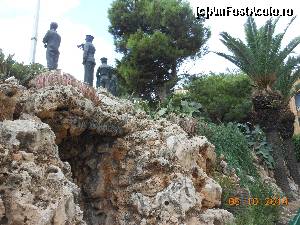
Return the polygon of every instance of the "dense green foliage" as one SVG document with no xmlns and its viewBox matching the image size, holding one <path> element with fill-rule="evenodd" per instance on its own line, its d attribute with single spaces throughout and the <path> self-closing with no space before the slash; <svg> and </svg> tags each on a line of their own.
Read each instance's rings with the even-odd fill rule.
<svg viewBox="0 0 300 225">
<path fill-rule="evenodd" d="M 19 80 L 21 84 L 26 86 L 28 84 L 29 80 L 33 79 L 34 77 L 44 71 L 45 71 L 45 68 L 40 64 L 35 63 L 37 64 L 24 65 L 23 63 L 19 63 L 17 62 L 13 59 L 13 55 L 9 55 L 7 58 L 1 51 L 0 54 L 0 80 L 6 79 L 7 78 L 13 76 Z"/>
<path fill-rule="evenodd" d="M 256 126 L 252 129 L 249 129 L 248 125 L 239 124 L 239 127 L 244 134 L 248 142 L 249 147 L 254 150 L 255 154 L 261 159 L 262 163 L 266 165 L 269 169 L 274 169 L 274 160 L 272 156 L 272 149 L 269 143 L 267 143 L 266 137 L 264 132 L 258 127 L 260 126 Z"/>
<path fill-rule="evenodd" d="M 178 115 L 192 117 L 196 117 L 198 118 L 205 115 L 204 110 L 201 104 L 197 102 L 193 101 L 189 99 L 188 95 L 184 94 L 173 94 L 167 98 L 160 106 L 157 112 L 158 116 L 163 116 L 172 113 L 174 113 Z"/>
<path fill-rule="evenodd" d="M 115 0 L 108 12 L 111 25 L 108 30 L 114 37 L 116 47 L 117 51 L 123 53 L 123 58 L 118 64 L 118 70 L 125 80 L 131 92 L 134 92 L 144 99 L 152 101 L 159 99 L 164 99 L 178 80 L 177 71 L 178 68 L 184 60 L 190 57 L 200 57 L 203 53 L 205 49 L 205 44 L 210 35 L 209 30 L 203 26 L 203 20 L 196 19 L 188 2 L 180 0 L 142 0 L 138 1 L 132 0 Z"/>
<path fill-rule="evenodd" d="M 250 149 L 246 138 L 240 130 L 238 126 L 232 123 L 218 125 L 211 123 L 200 122 L 198 128 L 198 134 L 201 135 L 206 136 L 210 142 L 214 144 L 217 155 L 223 154 L 225 156 L 226 160 L 231 167 L 236 169 L 237 173 L 241 177 L 245 177 L 247 174 L 253 176 L 257 176 L 257 172 L 252 160 L 251 150 Z"/>
<path fill-rule="evenodd" d="M 257 174 L 256 168 L 255 168 L 251 154 L 251 144 L 246 136 L 240 131 L 241 127 L 230 122 L 226 125 L 222 124 L 217 125 L 212 123 L 207 123 L 201 122 L 199 125 L 198 135 L 205 135 L 215 146 L 215 150 L 218 155 L 223 154 L 225 157 L 228 164 L 231 168 L 235 168 L 240 179 L 240 186 L 250 191 L 250 196 L 263 200 L 270 197 L 275 196 L 275 192 L 267 185 L 263 183 Z M 222 208 L 232 211 L 236 217 L 235 225 L 274 225 L 276 220 L 278 219 L 279 211 L 278 206 L 266 206 L 263 204 L 252 206 L 247 206 L 236 209 L 236 206 L 230 206 L 228 203 L 228 199 L 236 195 L 239 188 L 237 184 L 228 176 L 225 176 L 216 171 L 213 178 L 222 186 Z M 251 175 L 254 181 L 250 179 L 247 175 Z M 251 135 L 257 136 L 252 131 Z"/>
<path fill-rule="evenodd" d="M 260 200 L 260 204 L 246 207 L 246 209 L 236 215 L 236 225 L 275 225 L 278 220 L 279 214 L 279 207 L 275 205 L 276 206 L 269 205 L 265 205 L 265 199 L 273 197 L 278 197 L 271 188 L 271 187 L 266 184 L 262 183 L 262 181 L 257 181 L 250 184 L 248 186 L 252 197 L 257 198 Z"/>
<path fill-rule="evenodd" d="M 201 103 L 207 112 L 210 118 L 214 122 L 227 122 L 234 121 L 241 122 L 245 120 L 249 114 L 251 110 L 252 103 L 251 102 L 251 86 L 250 79 L 246 75 L 240 74 L 212 74 L 208 75 L 193 79 L 187 86 L 189 92 L 189 100 Z"/>
<path fill-rule="evenodd" d="M 222 189 L 222 208 L 223 208 L 233 213 L 236 218 L 234 225 L 275 225 L 278 219 L 279 215 L 279 207 L 277 206 L 264 205 L 264 200 L 268 198 L 278 196 L 271 187 L 264 183 L 258 178 L 254 183 L 248 180 L 245 186 L 249 191 L 252 198 L 257 198 L 261 200 L 260 205 L 250 206 L 243 202 L 240 206 L 232 206 L 228 204 L 228 199 L 236 195 L 238 188 L 236 184 L 227 176 L 223 176 L 220 174 L 215 174 L 214 179 L 221 185 Z"/>
<path fill-rule="evenodd" d="M 287 178 L 285 167 L 287 166 L 292 177 L 297 184 L 300 184 L 300 173 L 295 158 L 294 146 L 291 140 L 293 133 L 293 127 L 294 117 L 288 106 L 289 100 L 296 90 L 293 85 L 300 76 L 300 57 L 293 56 L 293 51 L 300 43 L 300 36 L 293 39 L 284 47 L 282 47 L 282 41 L 288 28 L 295 18 L 292 19 L 282 33 L 275 34 L 275 29 L 280 17 L 268 19 L 265 24 L 258 29 L 255 22 L 252 17 L 248 17 L 245 27 L 246 42 L 245 43 L 239 39 L 233 37 L 226 32 L 221 32 L 221 40 L 232 54 L 218 53 L 217 54 L 229 60 L 241 69 L 252 81 L 256 87 L 252 97 L 253 107 L 253 119 L 266 133 L 269 143 L 272 147 L 274 160 L 274 176 L 279 187 L 283 190 L 290 196 L 292 191 Z"/>
<path fill-rule="evenodd" d="M 146 112 L 151 118 L 156 119 L 167 117 L 171 114 L 175 114 L 179 116 L 183 116 L 190 117 L 199 118 L 199 119 L 207 116 L 201 104 L 196 102 L 190 101 L 187 95 L 185 94 L 173 94 L 167 98 L 163 103 L 156 105 L 151 102 L 144 100 L 140 98 L 131 98 L 131 99 L 134 103 L 136 109 L 140 109 Z"/>
<path fill-rule="evenodd" d="M 298 163 L 299 161 L 300 163 L 300 135 L 298 134 L 299 135 L 294 135 L 293 137 L 293 141 L 295 146 L 295 150 Z"/>
<path fill-rule="evenodd" d="M 290 56 L 293 51 L 300 43 L 300 36 L 293 39 L 282 49 L 282 40 L 288 28 L 295 18 L 294 17 L 282 33 L 275 34 L 275 30 L 279 17 L 275 19 L 271 18 L 263 26 L 258 29 L 253 17 L 248 17 L 245 27 L 246 43 L 245 43 L 239 39 L 233 37 L 226 32 L 221 32 L 221 41 L 228 49 L 233 54 L 217 53 L 217 54 L 229 60 L 237 66 L 250 77 L 259 89 L 276 89 L 282 92 L 283 96 L 289 94 L 294 81 L 299 78 L 300 72 L 299 63 L 300 65 L 300 57 Z"/>
</svg>

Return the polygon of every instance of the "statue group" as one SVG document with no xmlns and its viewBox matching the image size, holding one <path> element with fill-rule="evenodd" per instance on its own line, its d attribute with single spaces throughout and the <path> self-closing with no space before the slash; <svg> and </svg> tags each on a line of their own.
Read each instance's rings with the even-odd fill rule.
<svg viewBox="0 0 300 225">
<path fill-rule="evenodd" d="M 49 70 L 57 69 L 58 63 L 59 54 L 60 54 L 58 49 L 60 45 L 61 39 L 60 35 L 56 32 L 58 25 L 53 21 L 50 25 L 50 30 L 48 30 L 43 40 L 44 45 L 47 49 L 46 54 L 47 66 Z M 94 69 L 96 65 L 94 55 L 96 50 L 92 42 L 94 38 L 92 35 L 86 35 L 85 43 L 77 46 L 83 50 L 83 59 L 82 63 L 84 66 L 84 82 L 91 86 L 93 86 Z M 105 88 L 109 91 L 114 95 L 117 95 L 117 77 L 114 73 L 113 68 L 107 64 L 107 58 L 103 57 L 101 60 L 101 64 L 97 70 L 96 76 L 97 78 L 96 87 L 101 87 Z"/>
</svg>

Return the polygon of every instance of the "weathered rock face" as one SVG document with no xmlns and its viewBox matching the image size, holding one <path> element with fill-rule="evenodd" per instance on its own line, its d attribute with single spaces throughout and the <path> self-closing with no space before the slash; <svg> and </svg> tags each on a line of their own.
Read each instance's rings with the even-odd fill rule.
<svg viewBox="0 0 300 225">
<path fill-rule="evenodd" d="M 19 96 L 22 90 L 26 89 L 25 88 L 19 85 L 17 80 L 12 77 L 12 78 L 7 79 L 5 83 L 0 81 L 1 88 L 0 95 L 0 121 L 2 121 L 6 119 L 8 119 L 12 120 L 13 118 L 14 112 L 16 111 L 16 107 L 17 99 Z"/>
<path fill-rule="evenodd" d="M 55 137 L 49 126 L 43 123 L 30 120 L 20 120 L 10 121 L 6 120 L 0 124 L 0 188 L 0 223 L 17 225 L 26 224 L 54 224 L 58 225 L 65 224 L 86 224 L 82 220 L 82 211 L 74 202 L 80 191 L 76 185 L 66 178 L 65 174 L 70 173 L 68 163 L 64 163 L 59 159 L 57 146 L 55 144 Z"/>
<path fill-rule="evenodd" d="M 35 91 L 24 90 L 18 101 L 22 120 L 0 122 L 0 133 L 1 153 L 6 157 L 1 157 L 0 174 L 0 217 L 8 224 L 54 224 L 78 224 L 82 223 L 80 207 L 83 212 L 83 219 L 88 225 L 134 224 L 178 224 L 201 225 L 223 224 L 232 220 L 233 216 L 225 210 L 215 209 L 221 202 L 221 186 L 208 176 L 215 162 L 214 147 L 203 137 L 194 136 L 190 138 L 179 126 L 165 120 L 152 121 L 142 112 L 136 111 L 130 102 L 115 98 L 99 89 L 100 104 L 96 106 L 89 100 L 83 97 L 77 89 L 71 86 L 44 87 Z M 33 219 L 25 218 L 34 213 Z M 12 196 L 19 200 L 11 202 Z"/>
</svg>

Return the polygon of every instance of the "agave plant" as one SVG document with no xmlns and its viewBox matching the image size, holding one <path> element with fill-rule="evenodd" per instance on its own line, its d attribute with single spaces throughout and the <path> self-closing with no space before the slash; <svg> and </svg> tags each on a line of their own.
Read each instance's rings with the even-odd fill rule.
<svg viewBox="0 0 300 225">
<path fill-rule="evenodd" d="M 233 37 L 226 32 L 221 32 L 221 41 L 227 47 L 231 54 L 217 52 L 217 54 L 232 62 L 248 75 L 253 82 L 256 88 L 252 98 L 253 105 L 257 123 L 263 128 L 266 133 L 267 138 L 273 149 L 273 155 L 275 162 L 275 177 L 278 184 L 285 192 L 290 193 L 291 191 L 288 184 L 287 176 L 284 171 L 284 164 L 282 147 L 284 146 L 289 148 L 285 153 L 286 158 L 290 172 L 295 181 L 300 185 L 300 177 L 298 168 L 294 157 L 289 157 L 293 153 L 291 143 L 291 135 L 283 132 L 287 130 L 293 130 L 293 125 L 294 118 L 290 112 L 287 103 L 291 96 L 296 90 L 294 84 L 299 77 L 299 69 L 300 57 L 291 56 L 292 52 L 300 43 L 300 36 L 294 38 L 284 47 L 282 47 L 282 41 L 289 27 L 296 18 L 293 17 L 282 33 L 275 34 L 275 29 L 280 17 L 274 18 L 270 18 L 262 27 L 258 28 L 253 18 L 249 16 L 244 26 L 246 39 L 245 43 L 239 39 Z M 280 140 L 288 138 L 287 142 Z M 287 124 L 292 127 L 287 129 Z"/>
</svg>

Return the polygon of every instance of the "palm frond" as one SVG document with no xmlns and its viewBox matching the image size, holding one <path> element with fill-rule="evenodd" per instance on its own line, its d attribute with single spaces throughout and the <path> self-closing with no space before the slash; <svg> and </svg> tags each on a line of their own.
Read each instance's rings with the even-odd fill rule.
<svg viewBox="0 0 300 225">
<path fill-rule="evenodd" d="M 278 83 L 287 85 L 297 77 L 294 66 L 299 65 L 298 58 L 292 58 L 286 59 L 300 43 L 300 37 L 294 38 L 286 47 L 281 50 L 281 46 L 284 35 L 289 27 L 295 19 L 295 17 L 290 21 L 282 33 L 275 34 L 275 29 L 280 17 L 274 18 L 270 18 L 262 27 L 258 28 L 253 17 L 248 17 L 244 26 L 246 38 L 246 44 L 239 39 L 233 37 L 226 32 L 220 33 L 221 41 L 233 55 L 218 52 L 217 54 L 225 58 L 233 63 L 237 66 L 249 76 L 259 88 L 272 88 L 275 83 L 277 82 L 276 86 L 282 86 Z M 281 74 L 292 74 L 293 79 L 289 79 Z M 276 82 L 278 78 L 280 81 Z"/>
</svg>

